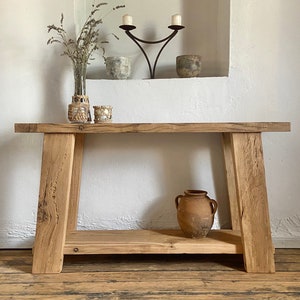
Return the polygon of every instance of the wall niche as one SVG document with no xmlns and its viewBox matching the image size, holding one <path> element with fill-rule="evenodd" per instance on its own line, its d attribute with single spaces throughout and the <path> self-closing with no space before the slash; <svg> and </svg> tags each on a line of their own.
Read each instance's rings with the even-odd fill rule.
<svg viewBox="0 0 300 300">
<path fill-rule="evenodd" d="M 201 77 L 211 77 L 228 76 L 229 63 L 230 21 L 230 0 L 150 0 L 110 0 L 107 5 L 101 7 L 100 16 L 104 18 L 101 30 L 101 36 L 109 41 L 105 46 L 105 56 L 127 56 L 131 59 L 132 69 L 131 79 L 149 79 L 149 71 L 147 63 L 142 53 L 135 43 L 119 27 L 122 23 L 122 16 L 127 13 L 133 17 L 133 23 L 137 28 L 131 32 L 138 37 L 147 40 L 157 40 L 166 37 L 171 31 L 168 27 L 171 23 L 171 16 L 178 13 L 182 15 L 182 24 L 186 27 L 179 32 L 163 51 L 159 59 L 156 70 L 156 78 L 178 78 L 176 71 L 176 56 L 184 54 L 197 54 L 202 56 L 202 68 Z M 88 79 L 108 79 L 105 70 L 104 61 L 100 52 L 95 55 L 93 60 L 88 69 Z M 81 27 L 89 12 L 93 0 L 75 0 L 75 22 L 77 31 Z M 152 64 L 162 44 L 154 45 L 142 44 Z M 111 11 L 114 6 L 125 4 L 126 7 L 118 10 Z M 117 34 L 119 40 L 115 39 L 111 33 Z"/>
</svg>

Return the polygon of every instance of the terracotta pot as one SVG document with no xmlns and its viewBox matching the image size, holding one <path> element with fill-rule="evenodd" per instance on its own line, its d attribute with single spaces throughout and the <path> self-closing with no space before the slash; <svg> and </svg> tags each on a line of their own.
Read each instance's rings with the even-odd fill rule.
<svg viewBox="0 0 300 300">
<path fill-rule="evenodd" d="M 178 222 L 183 232 L 186 237 L 195 238 L 201 238 L 206 237 L 212 226 L 214 221 L 214 216 L 216 212 L 218 204 L 215 200 L 211 199 L 207 196 L 207 192 L 202 190 L 186 190 L 183 195 L 179 195 L 175 198 L 175 202 L 177 210 L 177 216 Z"/>
</svg>

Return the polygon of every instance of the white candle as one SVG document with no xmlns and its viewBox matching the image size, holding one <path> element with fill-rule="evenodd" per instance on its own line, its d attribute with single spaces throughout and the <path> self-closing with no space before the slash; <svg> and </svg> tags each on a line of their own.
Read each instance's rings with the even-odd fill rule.
<svg viewBox="0 0 300 300">
<path fill-rule="evenodd" d="M 131 25 L 133 24 L 133 20 L 132 16 L 131 16 L 127 14 L 125 15 L 124 15 L 122 19 L 123 19 L 123 25 Z"/>
<path fill-rule="evenodd" d="M 176 14 L 172 16 L 172 20 L 171 24 L 174 25 L 181 25 L 181 15 L 177 14 Z"/>
</svg>

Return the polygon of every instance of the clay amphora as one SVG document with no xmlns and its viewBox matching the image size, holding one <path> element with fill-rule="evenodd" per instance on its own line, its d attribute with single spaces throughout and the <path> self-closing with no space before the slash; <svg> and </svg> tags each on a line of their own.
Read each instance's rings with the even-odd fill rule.
<svg viewBox="0 0 300 300">
<path fill-rule="evenodd" d="M 202 190 L 186 190 L 183 195 L 179 195 L 175 198 L 175 202 L 177 210 L 177 219 L 182 231 L 186 237 L 195 238 L 199 238 L 206 237 L 212 226 L 214 221 L 214 216 L 216 212 L 217 208 L 217 202 L 207 196 L 207 192 Z"/>
</svg>

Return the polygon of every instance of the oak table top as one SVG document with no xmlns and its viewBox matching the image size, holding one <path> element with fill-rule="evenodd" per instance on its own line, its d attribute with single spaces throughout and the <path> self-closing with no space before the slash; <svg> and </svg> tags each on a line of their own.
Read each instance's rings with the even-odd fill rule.
<svg viewBox="0 0 300 300">
<path fill-rule="evenodd" d="M 99 124 L 89 123 L 72 124 L 68 123 L 15 123 L 15 132 L 20 133 L 203 133 L 216 132 L 224 133 L 228 132 L 232 133 L 245 132 L 283 132 L 290 131 L 291 127 L 289 122 L 241 122 L 218 123 L 211 122 L 213 123 L 97 123 Z"/>
</svg>

